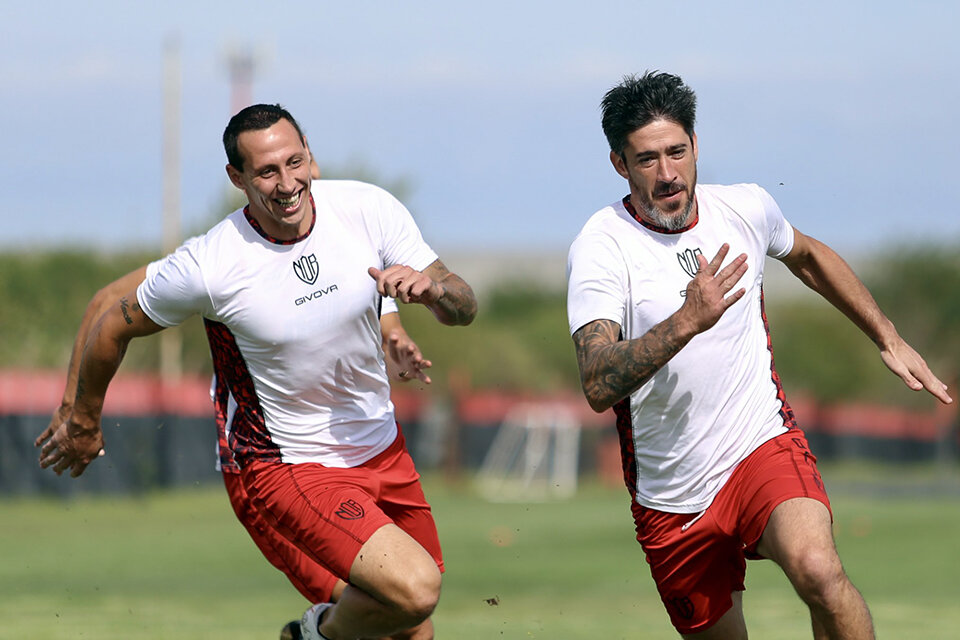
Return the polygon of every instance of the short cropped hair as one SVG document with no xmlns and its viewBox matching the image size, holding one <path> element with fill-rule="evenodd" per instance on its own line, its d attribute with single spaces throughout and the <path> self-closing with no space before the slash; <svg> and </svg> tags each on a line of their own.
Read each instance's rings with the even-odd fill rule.
<svg viewBox="0 0 960 640">
<path fill-rule="evenodd" d="M 238 170 L 243 171 L 244 160 L 238 149 L 238 136 L 245 131 L 267 129 L 284 118 L 291 123 L 302 141 L 304 137 L 299 125 L 292 115 L 280 105 L 256 104 L 243 109 L 231 118 L 223 134 L 223 143 L 229 164 Z"/>
<path fill-rule="evenodd" d="M 627 143 L 627 138 L 631 133 L 655 120 L 663 119 L 678 123 L 692 139 L 694 131 L 696 108 L 696 95 L 678 76 L 656 71 L 647 71 L 643 76 L 627 75 L 620 84 L 608 90 L 601 103 L 603 131 L 613 152 L 622 155 Z"/>
</svg>

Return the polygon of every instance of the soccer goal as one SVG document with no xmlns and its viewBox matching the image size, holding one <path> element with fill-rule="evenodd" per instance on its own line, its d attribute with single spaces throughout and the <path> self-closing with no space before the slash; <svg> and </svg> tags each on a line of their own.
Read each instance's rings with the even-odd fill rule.
<svg viewBox="0 0 960 640">
<path fill-rule="evenodd" d="M 550 404 L 522 404 L 513 408 L 503 420 L 485 457 L 477 476 L 477 485 L 482 495 L 489 500 L 498 502 L 541 501 L 571 497 L 577 490 L 580 435 L 580 423 L 570 410 Z"/>
</svg>

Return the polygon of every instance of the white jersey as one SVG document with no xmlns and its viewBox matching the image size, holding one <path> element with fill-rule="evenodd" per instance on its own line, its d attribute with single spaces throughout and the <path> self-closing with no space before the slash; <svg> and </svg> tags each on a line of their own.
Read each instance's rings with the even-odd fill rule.
<svg viewBox="0 0 960 640">
<path fill-rule="evenodd" d="M 736 286 L 746 288 L 746 295 L 727 310 L 714 327 L 698 335 L 636 391 L 615 406 L 627 485 L 638 504 L 666 512 L 697 513 L 707 507 L 739 463 L 764 442 L 784 432 L 795 423 L 774 368 L 762 297 L 764 256 L 782 258 L 793 248 L 794 232 L 769 194 L 760 187 L 746 184 L 729 186 L 697 185 L 698 220 L 677 233 L 655 228 L 633 216 L 628 198 L 604 208 L 590 218 L 570 248 L 568 263 L 568 315 L 571 334 L 592 321 L 603 319 L 618 323 L 624 340 L 639 338 L 682 306 L 687 285 L 697 271 L 697 254 L 711 260 L 724 242 L 731 246 L 726 263 L 743 252 L 747 255 L 747 271 Z"/>
<path fill-rule="evenodd" d="M 384 190 L 358 181 L 313 181 L 314 224 L 304 236 L 288 242 L 269 238 L 243 208 L 234 212 L 202 236 L 190 240 L 160 262 L 158 268 L 138 287 L 137 298 L 145 313 L 160 326 L 175 326 L 197 312 L 204 317 L 215 370 L 214 399 L 219 420 L 225 424 L 220 449 L 229 449 L 240 465 L 251 459 L 320 463 L 332 467 L 350 467 L 363 463 L 387 448 L 397 435 L 381 343 L 379 319 L 381 299 L 367 268 L 404 264 L 421 271 L 437 259 L 404 206 Z"/>
</svg>

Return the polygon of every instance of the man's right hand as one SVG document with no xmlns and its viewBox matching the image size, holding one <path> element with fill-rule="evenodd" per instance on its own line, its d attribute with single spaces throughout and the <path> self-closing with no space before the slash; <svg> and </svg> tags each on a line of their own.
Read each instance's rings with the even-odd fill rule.
<svg viewBox="0 0 960 640">
<path fill-rule="evenodd" d="M 678 314 L 688 325 L 694 334 L 698 334 L 712 327 L 729 307 L 738 301 L 745 293 L 745 288 L 741 288 L 727 296 L 747 270 L 747 254 L 741 254 L 722 269 L 719 269 L 729 250 L 729 245 L 725 243 L 709 263 L 703 255 L 698 255 L 699 270 L 687 286 L 685 300 Z"/>
<path fill-rule="evenodd" d="M 93 460 L 100 455 L 103 449 L 103 441 L 102 432 L 98 424 L 93 428 L 85 428 L 76 423 L 71 415 L 70 419 L 64 421 L 58 426 L 49 439 L 42 447 L 40 457 L 40 468 L 47 468 L 53 465 L 53 470 L 58 476 L 69 467 L 72 477 L 78 477 Z M 41 438 L 51 430 L 52 424 L 41 436 Z"/>
<path fill-rule="evenodd" d="M 68 404 L 61 404 L 55 411 L 47 427 L 35 440 L 35 447 L 41 447 L 46 441 L 50 439 L 59 427 L 69 418 L 73 408 Z"/>
</svg>

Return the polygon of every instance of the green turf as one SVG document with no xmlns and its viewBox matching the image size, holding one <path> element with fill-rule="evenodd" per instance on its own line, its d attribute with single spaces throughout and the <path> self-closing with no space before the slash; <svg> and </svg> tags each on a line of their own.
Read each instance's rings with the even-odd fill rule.
<svg viewBox="0 0 960 640">
<path fill-rule="evenodd" d="M 41 638 L 147 639 L 206 638 L 273 640 L 284 622 L 298 616 L 307 605 L 282 576 L 263 560 L 234 517 L 221 488 L 212 488 L 127 498 L 90 498 L 71 501 L 0 500 L 0 639 Z M 448 484 L 436 476 L 425 483 L 440 529 L 447 565 L 442 599 L 434 618 L 438 638 L 461 640 L 503 638 L 579 639 L 674 638 L 633 535 L 625 490 L 586 486 L 573 501 L 543 504 L 490 504 L 476 497 L 466 484 Z M 960 627 L 960 553 L 960 498 L 889 497 L 834 491 L 837 541 L 847 569 L 871 606 L 881 638 L 955 638 Z M 750 562 L 744 602 L 752 638 L 810 638 L 806 612 L 772 562 Z"/>
</svg>

